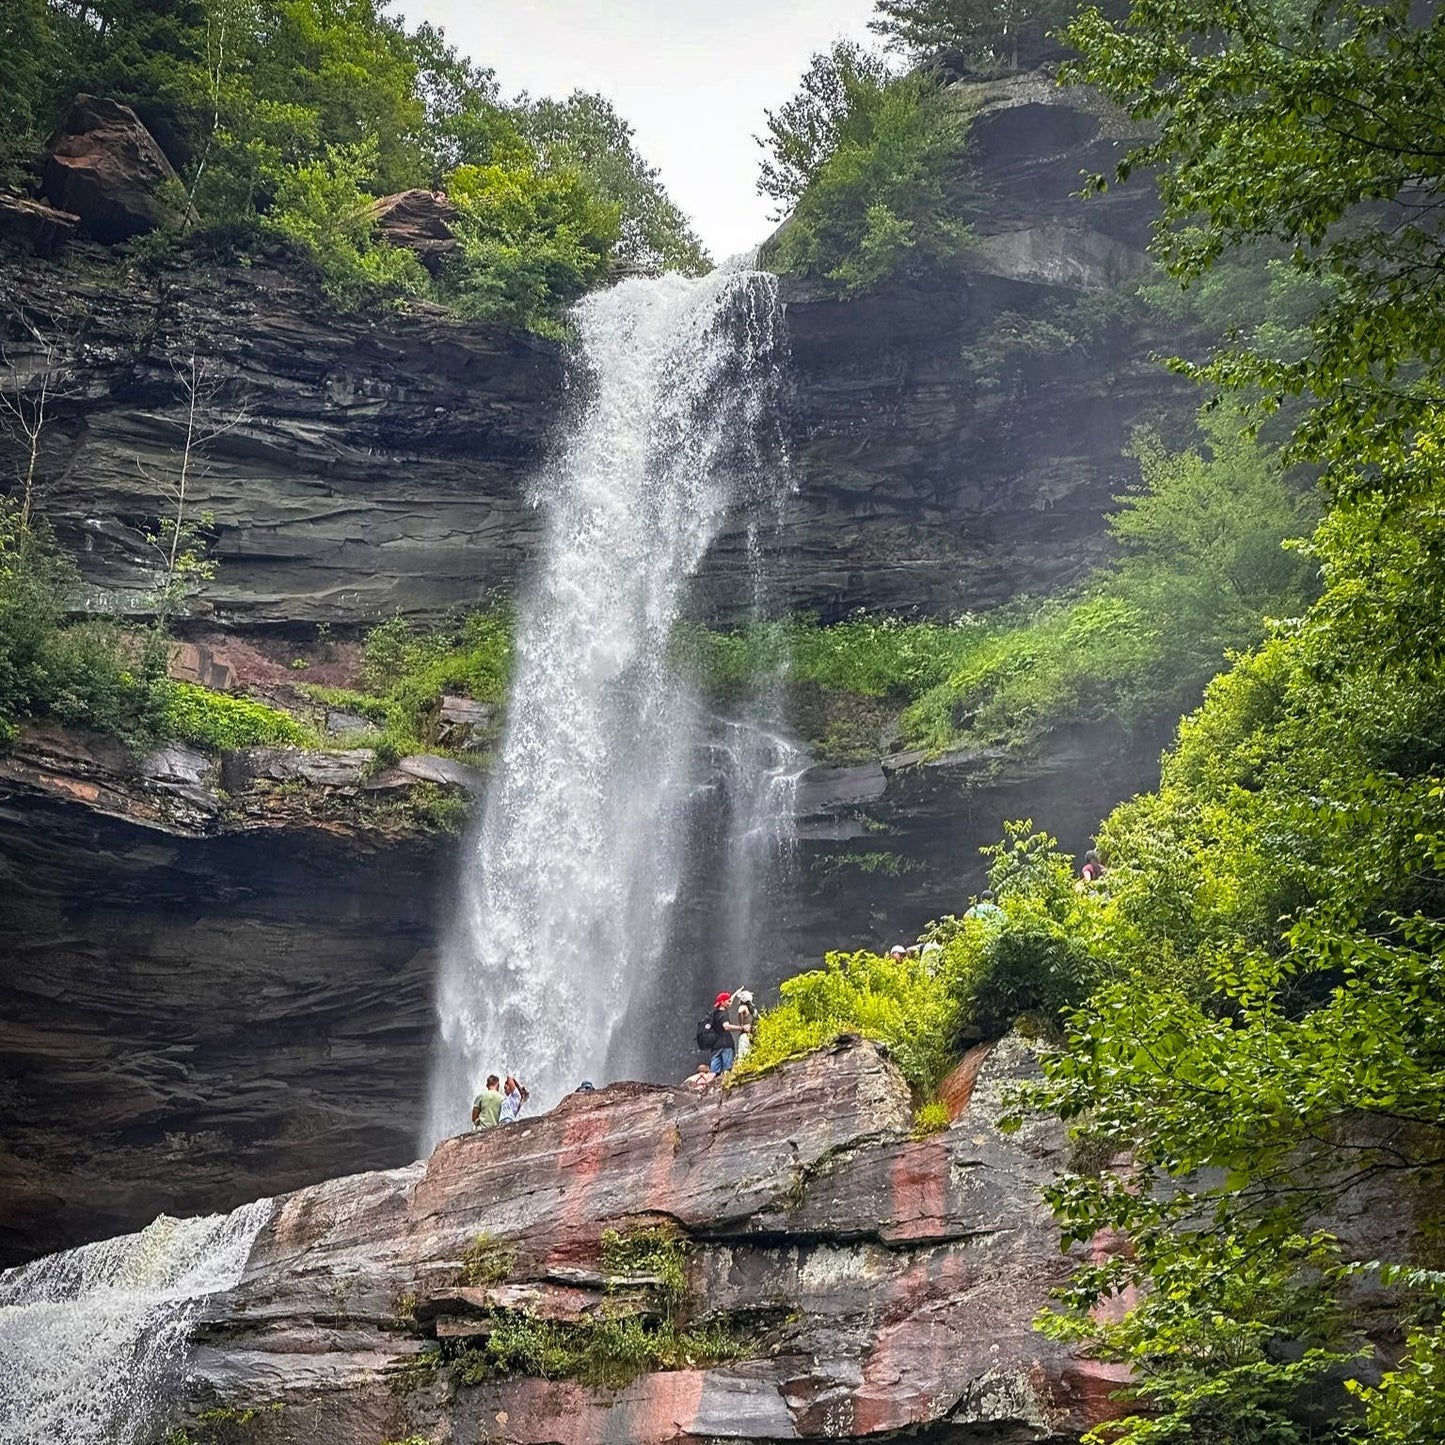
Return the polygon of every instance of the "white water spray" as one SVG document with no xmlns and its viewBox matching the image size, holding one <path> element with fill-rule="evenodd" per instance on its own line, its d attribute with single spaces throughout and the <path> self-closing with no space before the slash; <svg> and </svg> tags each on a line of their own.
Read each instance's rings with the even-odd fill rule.
<svg viewBox="0 0 1445 1445">
<path fill-rule="evenodd" d="M 143 1231 L 50 1256 L 0 1274 L 0 1445 L 130 1445 L 148 1437 L 164 1418 L 187 1357 L 191 1329 L 208 1297 L 238 1284 L 257 1233 L 270 1217 L 272 1201 L 262 1200 L 225 1215 L 176 1220 L 163 1215 Z"/>
<path fill-rule="evenodd" d="M 489 1073 L 516 1070 L 544 1106 L 585 1078 L 601 1083 L 613 1061 L 638 1057 L 637 1041 L 614 1038 L 635 999 L 656 979 L 684 869 L 686 818 L 707 721 L 672 663 L 670 645 L 685 586 L 733 506 L 774 510 L 784 482 L 765 441 L 776 417 L 782 333 L 774 279 L 762 274 L 723 270 L 700 280 L 671 276 L 626 282 L 588 298 L 575 311 L 586 391 L 556 457 L 540 479 L 535 499 L 547 517 L 538 577 L 519 605 L 517 657 L 505 739 L 465 870 L 456 925 L 444 952 L 438 998 L 441 1039 L 426 1131 L 428 1144 L 464 1126 L 471 1095 Z M 678 1028 L 686 1028 L 695 1000 L 677 1000 Z"/>
</svg>

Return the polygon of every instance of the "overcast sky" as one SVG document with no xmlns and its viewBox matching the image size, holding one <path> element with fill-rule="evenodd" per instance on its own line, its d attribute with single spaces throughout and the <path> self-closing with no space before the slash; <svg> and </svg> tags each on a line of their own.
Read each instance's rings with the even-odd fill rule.
<svg viewBox="0 0 1445 1445">
<path fill-rule="evenodd" d="M 874 0 L 400 0 L 399 9 L 413 24 L 426 19 L 442 26 L 453 44 L 479 64 L 492 67 L 504 92 L 564 97 L 579 88 L 606 94 L 635 128 L 639 149 L 659 170 L 671 196 L 689 216 L 716 261 L 756 245 L 770 233 L 769 202 L 755 194 L 759 150 L 752 138 L 763 130 L 764 112 L 789 99 L 812 53 L 828 47 L 840 34 L 864 39 Z"/>
</svg>

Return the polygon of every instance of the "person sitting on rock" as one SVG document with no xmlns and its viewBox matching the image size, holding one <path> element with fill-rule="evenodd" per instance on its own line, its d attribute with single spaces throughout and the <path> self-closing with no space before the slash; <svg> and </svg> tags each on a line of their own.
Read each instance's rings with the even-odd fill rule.
<svg viewBox="0 0 1445 1445">
<path fill-rule="evenodd" d="M 502 1085 L 503 1105 L 499 1121 L 505 1124 L 517 1122 L 523 1105 L 529 1097 L 529 1091 L 520 1084 L 514 1075 L 509 1074 Z"/>
<path fill-rule="evenodd" d="M 493 1073 L 487 1077 L 484 1091 L 477 1095 L 472 1107 L 471 1120 L 474 1128 L 489 1129 L 499 1125 L 505 1101 L 499 1089 L 499 1077 Z"/>
<path fill-rule="evenodd" d="M 714 1078 L 708 1063 L 700 1063 L 692 1074 L 683 1082 L 683 1086 L 696 1093 L 703 1093 L 709 1089 Z"/>
</svg>

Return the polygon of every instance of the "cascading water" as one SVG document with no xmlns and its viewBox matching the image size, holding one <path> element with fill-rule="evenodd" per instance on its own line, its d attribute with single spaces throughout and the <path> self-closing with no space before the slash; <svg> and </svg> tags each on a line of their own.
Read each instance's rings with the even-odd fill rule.
<svg viewBox="0 0 1445 1445">
<path fill-rule="evenodd" d="M 438 999 L 441 1035 L 427 1124 L 427 1144 L 462 1127 L 471 1095 L 489 1072 L 518 1071 L 543 1105 L 584 1079 L 603 1080 L 612 1059 L 636 1068 L 637 1042 L 615 1037 L 639 993 L 655 982 L 685 866 L 687 823 L 709 721 L 674 664 L 671 643 L 686 584 L 734 505 L 771 513 L 786 483 L 773 455 L 783 333 L 775 280 L 759 273 L 724 269 L 698 281 L 673 275 L 627 282 L 586 299 L 575 311 L 583 396 L 557 455 L 539 481 L 535 501 L 546 513 L 544 545 L 536 582 L 519 603 L 517 655 L 505 740 L 465 869 L 456 921 L 443 957 Z M 676 1001 L 679 1029 L 695 1010 L 691 998 Z"/>
<path fill-rule="evenodd" d="M 129 1445 L 150 1436 L 174 1399 L 174 1384 L 184 1369 L 191 1329 L 207 1297 L 238 1284 L 257 1233 L 271 1216 L 271 1200 L 262 1200 L 225 1215 L 177 1220 L 163 1216 L 143 1231 L 50 1256 L 0 1274 L 0 1445 Z"/>
</svg>

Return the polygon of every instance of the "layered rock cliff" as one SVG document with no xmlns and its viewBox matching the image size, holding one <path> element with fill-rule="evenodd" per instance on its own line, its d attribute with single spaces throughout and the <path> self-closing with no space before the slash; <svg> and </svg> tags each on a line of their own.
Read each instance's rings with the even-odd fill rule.
<svg viewBox="0 0 1445 1445">
<path fill-rule="evenodd" d="M 358 765 L 334 782 L 278 775 L 262 808 L 216 758 L 130 759 L 113 746 L 32 738 L 0 775 L 1 930 L 7 946 L 0 1065 L 8 1105 L 0 1136 L 4 1260 L 142 1224 L 153 1212 L 215 1208 L 348 1170 L 409 1158 L 428 1060 L 432 961 L 458 856 L 455 837 L 401 825 Z M 96 246 L 72 245 L 59 260 L 0 253 L 6 359 L 21 376 L 52 369 L 56 403 L 41 442 L 42 508 L 79 559 L 91 606 L 134 610 L 151 586 L 157 489 L 185 433 L 176 367 L 196 356 L 216 382 L 206 409 L 221 426 L 195 478 L 219 568 L 195 602 L 194 628 L 307 640 L 324 623 L 343 636 L 398 611 L 420 618 L 470 604 L 521 575 L 540 532 L 526 489 L 568 400 L 561 347 L 515 330 L 465 323 L 427 306 L 380 317 L 336 316 L 297 272 L 278 264 L 140 272 Z M 1153 343 L 1146 317 L 1105 304 L 1140 266 L 1147 219 L 1130 199 L 1081 208 L 1070 199 L 1080 171 L 1107 168 L 1118 124 L 1085 97 L 1026 76 L 968 92 L 982 241 L 963 272 L 938 285 L 843 301 L 785 284 L 792 378 L 785 422 L 797 491 L 764 568 L 775 606 L 838 614 L 862 606 L 955 613 L 1077 578 L 1105 551 L 1104 515 L 1130 470 L 1121 453 L 1130 425 L 1178 404 L 1178 384 L 1143 359 Z M 977 851 L 1006 817 L 1031 816 L 1077 848 L 1112 802 L 1151 782 L 1158 741 L 1101 732 L 1060 740 L 1045 757 L 894 758 L 808 774 L 799 793 L 800 865 L 771 947 L 750 973 L 761 988 L 837 946 L 884 945 L 961 904 L 980 878 Z M 755 569 L 738 516 L 702 566 L 691 611 L 715 623 L 737 618 Z M 664 1010 L 684 1064 L 694 967 L 679 953 Z M 1095 300 L 1114 318 L 1102 327 L 1059 330 L 1060 310 Z"/>
<path fill-rule="evenodd" d="M 1011 1038 L 984 1061 L 945 1133 L 912 1139 L 907 1087 L 874 1045 L 851 1041 L 734 1088 L 697 1098 L 685 1090 L 621 1084 L 594 1095 L 571 1095 L 547 1116 L 445 1142 L 425 1164 L 333 1181 L 278 1200 L 237 1290 L 213 1306 L 194 1358 L 189 1410 L 251 1411 L 244 1437 L 256 1445 L 437 1439 L 576 1445 L 605 1440 L 654 1445 L 696 1440 L 919 1439 L 941 1442 L 1067 1442 L 1098 1420 L 1117 1376 L 1035 1335 L 1030 1322 L 1069 1267 L 1037 1190 L 1065 1158 L 1058 1128 L 1036 1124 L 1010 1136 L 997 1129 L 1002 1091 L 1033 1067 L 1027 1046 Z M 661 1233 L 683 1273 L 672 1281 L 617 1261 L 617 1247 L 645 1227 Z M 632 1359 L 610 1359 L 597 1341 L 600 1322 L 636 1321 Z M 683 1339 L 696 1358 L 659 1371 L 640 1340 Z M 553 1364 L 501 1348 L 529 1327 L 554 1343 Z M 593 1340 L 591 1366 L 580 1375 L 566 1363 L 569 1341 Z"/>
</svg>

